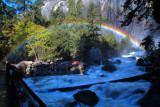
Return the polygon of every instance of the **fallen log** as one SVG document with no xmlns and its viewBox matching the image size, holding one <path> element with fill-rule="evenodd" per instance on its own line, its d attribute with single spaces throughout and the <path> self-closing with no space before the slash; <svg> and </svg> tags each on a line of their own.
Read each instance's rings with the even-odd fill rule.
<svg viewBox="0 0 160 107">
<path fill-rule="evenodd" d="M 118 80 L 113 80 L 108 82 L 130 82 L 140 80 L 142 80 L 140 79 L 145 80 L 151 82 L 153 82 L 159 80 L 160 80 L 160 72 L 156 71 L 148 73 L 147 73 L 140 75 L 132 77 L 120 79 Z"/>
<path fill-rule="evenodd" d="M 160 81 L 160 72 L 151 72 L 149 73 L 148 73 L 132 77 L 126 78 L 115 80 L 108 81 L 95 83 L 91 84 L 77 86 L 71 87 L 59 88 L 55 88 L 47 90 L 37 90 L 35 91 L 41 93 L 50 92 L 59 91 L 63 92 L 68 91 L 72 91 L 77 89 L 81 89 L 88 88 L 93 85 L 99 84 L 103 84 L 109 82 L 113 82 L 111 83 L 118 82 L 131 82 L 141 80 L 145 80 L 151 82 L 158 81 L 156 80 Z"/>
</svg>

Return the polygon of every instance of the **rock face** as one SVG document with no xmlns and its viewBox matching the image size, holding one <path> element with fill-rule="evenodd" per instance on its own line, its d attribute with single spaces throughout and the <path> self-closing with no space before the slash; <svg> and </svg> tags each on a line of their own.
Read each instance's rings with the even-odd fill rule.
<svg viewBox="0 0 160 107">
<path fill-rule="evenodd" d="M 139 58 L 136 64 L 136 66 L 143 66 L 144 64 L 144 60 L 141 58 Z"/>
<path fill-rule="evenodd" d="M 110 20 L 109 26 L 110 25 L 116 28 L 120 28 L 121 27 L 121 23 L 120 21 L 124 20 L 124 15 L 122 15 L 123 10 L 122 6 L 125 4 L 123 3 L 127 0 L 82 0 L 82 1 L 86 8 L 85 9 L 83 13 L 84 14 L 86 15 L 87 14 L 87 10 L 91 2 L 94 2 L 96 4 L 100 4 L 100 7 L 102 14 L 103 17 L 108 17 Z M 121 30 L 130 35 L 135 39 L 140 42 L 141 42 L 144 37 L 151 31 L 148 30 L 144 30 L 149 27 L 150 27 L 149 24 L 146 24 L 147 20 L 143 20 L 143 21 L 139 23 L 136 18 L 129 26 L 126 26 L 120 29 Z M 44 3 L 44 5 L 42 7 L 42 15 L 48 18 L 50 17 L 50 15 L 51 11 L 55 11 L 58 7 L 65 12 L 69 11 L 68 10 L 67 3 L 65 3 L 69 0 L 45 0 Z M 122 39 L 122 37 L 118 37 L 118 39 Z M 133 34 L 134 36 L 134 37 L 132 36 Z M 76 1 L 78 0 L 74 0 Z"/>
<path fill-rule="evenodd" d="M 96 105 L 99 99 L 98 98 L 95 92 L 93 92 L 89 90 L 82 90 L 84 91 L 79 91 L 79 92 L 73 95 L 73 96 L 76 100 L 78 102 L 82 103 L 86 105 L 92 106 Z"/>
<path fill-rule="evenodd" d="M 160 88 L 160 84 L 158 81 L 157 83 L 153 83 L 150 89 L 147 94 L 146 94 L 144 98 L 142 98 L 139 102 L 141 106 L 142 107 L 160 107 L 160 90 L 159 92 Z"/>
<path fill-rule="evenodd" d="M 88 60 L 89 64 L 94 65 L 100 65 L 102 60 L 102 52 L 97 48 L 89 50 L 89 55 Z"/>
</svg>

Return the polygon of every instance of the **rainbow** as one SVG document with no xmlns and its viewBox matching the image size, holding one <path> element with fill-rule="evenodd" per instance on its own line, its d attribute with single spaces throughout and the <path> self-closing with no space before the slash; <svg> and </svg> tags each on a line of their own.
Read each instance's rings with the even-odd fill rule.
<svg viewBox="0 0 160 107">
<path fill-rule="evenodd" d="M 109 30 L 113 32 L 117 33 L 117 34 L 129 39 L 132 43 L 139 47 L 143 50 L 145 49 L 139 45 L 141 44 L 138 42 L 138 41 L 128 34 L 127 34 L 119 29 L 113 27 L 109 25 L 103 24 L 102 23 L 101 27 L 107 30 Z M 19 44 L 16 46 L 15 47 L 14 49 L 13 49 L 9 52 L 8 53 L 0 62 L 6 61 L 10 55 L 12 55 L 15 51 L 16 50 L 23 46 L 25 45 L 23 44 L 27 43 L 25 42 L 33 38 L 35 35 L 32 36 L 23 41 Z M 58 26 L 66 25 L 79 24 L 84 24 L 88 25 L 88 23 L 68 23 L 66 24 L 62 24 Z M 97 26 L 99 26 L 98 24 Z M 52 26 L 51 28 L 53 28 Z M 44 32 L 43 30 L 42 32 Z"/>
</svg>

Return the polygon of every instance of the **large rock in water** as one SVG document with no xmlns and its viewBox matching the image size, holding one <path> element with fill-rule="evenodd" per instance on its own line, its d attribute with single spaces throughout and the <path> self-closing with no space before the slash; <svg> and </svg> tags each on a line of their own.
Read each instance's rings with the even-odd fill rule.
<svg viewBox="0 0 160 107">
<path fill-rule="evenodd" d="M 147 94 L 143 97 L 145 98 L 142 98 L 139 102 L 141 106 L 142 107 L 160 107 L 160 82 L 156 82 L 158 83 L 153 83 Z"/>
<path fill-rule="evenodd" d="M 104 65 L 102 68 L 102 70 L 107 71 L 113 72 L 113 71 L 117 70 L 115 66 L 113 65 Z"/>
<path fill-rule="evenodd" d="M 136 66 L 143 66 L 144 64 L 144 60 L 141 58 L 139 58 L 136 64 Z"/>
<path fill-rule="evenodd" d="M 119 65 L 120 63 L 121 65 L 121 61 L 119 59 L 114 62 L 114 63 Z"/>
<path fill-rule="evenodd" d="M 117 70 L 115 66 L 114 67 L 114 63 L 115 63 L 117 62 L 112 62 L 107 59 L 103 61 L 104 67 L 103 65 L 102 70 L 107 71 L 113 72 L 113 71 Z M 120 63 L 120 62 L 119 61 L 119 63 Z"/>
<path fill-rule="evenodd" d="M 89 50 L 89 60 L 88 60 L 91 65 L 96 65 L 94 64 L 99 65 L 100 65 L 102 60 L 102 52 L 97 48 Z"/>
<path fill-rule="evenodd" d="M 73 95 L 73 96 L 76 100 L 78 102 L 82 103 L 86 105 L 92 106 L 96 105 L 99 99 L 98 98 L 95 92 L 93 92 L 89 90 L 82 90 L 84 91 L 79 91 L 79 92 Z"/>
</svg>

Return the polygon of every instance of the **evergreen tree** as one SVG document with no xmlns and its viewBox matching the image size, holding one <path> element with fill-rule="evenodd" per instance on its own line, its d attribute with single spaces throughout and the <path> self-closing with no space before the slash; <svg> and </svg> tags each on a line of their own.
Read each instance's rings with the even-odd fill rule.
<svg viewBox="0 0 160 107">
<path fill-rule="evenodd" d="M 0 55 L 1 53 L 0 61 L 2 57 L 3 59 L 3 55 L 4 57 L 9 51 L 11 47 L 10 48 L 9 42 L 8 42 L 11 37 L 15 35 L 13 33 L 14 29 L 13 24 L 15 23 L 16 19 L 15 15 L 16 17 L 15 9 L 6 5 L 3 1 L 1 1 L 0 12 Z"/>
<path fill-rule="evenodd" d="M 145 37 L 142 41 L 144 41 L 140 44 L 145 47 L 143 48 L 145 49 L 147 54 L 150 55 L 151 54 L 154 49 L 155 51 L 155 44 L 151 36 L 149 36 Z"/>
<path fill-rule="evenodd" d="M 43 4 L 43 0 L 36 0 L 32 6 L 32 11 L 30 11 L 34 13 L 33 15 L 34 19 L 34 23 L 40 25 L 45 26 L 46 25 L 46 21 L 45 17 L 42 16 L 41 12 L 41 8 Z M 32 14 L 33 13 L 31 13 L 31 14 Z"/>
<path fill-rule="evenodd" d="M 103 22 L 103 17 L 102 16 L 101 5 L 99 1 L 98 6 L 98 17 L 97 22 L 100 26 L 101 34 L 102 32 L 101 25 Z"/>
<path fill-rule="evenodd" d="M 119 50 L 120 46 L 120 44 L 116 39 L 114 34 L 112 33 L 114 32 L 110 32 L 110 34 L 106 36 L 108 37 L 105 38 L 111 48 L 114 49 Z"/>
<path fill-rule="evenodd" d="M 85 8 L 85 7 L 82 2 L 82 0 L 78 0 L 76 6 L 76 12 L 77 10 L 76 14 L 76 18 L 79 22 L 80 21 L 84 20 L 84 17 L 82 13 Z"/>
<path fill-rule="evenodd" d="M 92 27 L 96 21 L 96 19 L 98 15 L 98 9 L 96 5 L 92 2 L 89 7 L 87 13 L 87 18 L 88 22 Z"/>
<path fill-rule="evenodd" d="M 67 1 L 68 7 L 69 9 L 68 14 L 66 18 L 66 21 L 69 21 L 76 20 L 76 5 L 75 0 L 69 0 Z"/>
<path fill-rule="evenodd" d="M 56 11 L 51 12 L 50 19 L 52 23 L 53 24 L 57 25 L 58 23 L 58 25 L 62 23 L 65 19 L 65 14 L 60 8 L 59 6 L 56 10 Z"/>
</svg>

